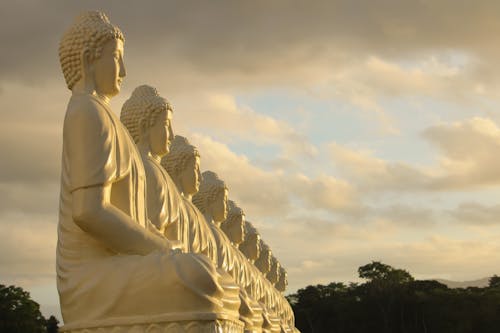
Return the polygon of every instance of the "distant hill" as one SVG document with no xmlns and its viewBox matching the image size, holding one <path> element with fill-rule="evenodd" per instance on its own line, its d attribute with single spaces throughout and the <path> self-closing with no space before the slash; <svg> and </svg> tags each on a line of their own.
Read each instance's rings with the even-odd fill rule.
<svg viewBox="0 0 500 333">
<path fill-rule="evenodd" d="M 457 288 L 478 287 L 484 287 L 488 286 L 489 282 L 489 277 L 485 277 L 487 278 L 482 278 L 477 280 L 465 281 L 453 281 L 442 279 L 436 279 L 436 282 L 437 281 L 449 287 L 447 288 Z"/>
</svg>

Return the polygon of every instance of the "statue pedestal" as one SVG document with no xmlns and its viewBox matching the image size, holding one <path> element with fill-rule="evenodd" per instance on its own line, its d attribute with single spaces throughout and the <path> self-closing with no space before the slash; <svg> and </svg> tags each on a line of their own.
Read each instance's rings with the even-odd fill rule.
<svg viewBox="0 0 500 333">
<path fill-rule="evenodd" d="M 170 314 L 157 315 L 149 316 L 112 318 L 90 322 L 81 322 L 65 325 L 59 329 L 59 332 L 72 333 L 174 333 L 244 333 L 244 323 L 229 317 L 224 314 L 208 313 L 198 313 L 194 314 L 178 313 L 172 313 Z"/>
<path fill-rule="evenodd" d="M 60 328 L 58 332 L 73 333 L 244 333 L 244 324 L 238 321 L 223 319 L 217 319 L 213 320 L 174 321 L 169 321 L 149 323 L 141 323 L 117 324 L 108 326 L 100 325 L 101 326 L 89 325 L 66 325 Z"/>
</svg>

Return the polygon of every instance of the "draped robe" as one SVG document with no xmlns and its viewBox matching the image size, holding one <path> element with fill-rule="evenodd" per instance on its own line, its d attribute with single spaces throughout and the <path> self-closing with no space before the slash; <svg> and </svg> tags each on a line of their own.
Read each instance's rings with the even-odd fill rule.
<svg viewBox="0 0 500 333">
<path fill-rule="evenodd" d="M 73 191 L 80 189 L 111 184 L 110 203 L 132 219 L 142 228 L 154 228 L 147 218 L 145 172 L 139 153 L 128 132 L 106 104 L 96 97 L 88 94 L 73 94 L 69 102 L 64 123 L 60 204 L 56 258 L 57 284 L 62 312 L 66 326 L 77 328 L 81 326 L 123 323 L 122 318 L 134 323 L 148 323 L 160 318 L 172 318 L 176 320 L 190 320 L 222 318 L 238 319 L 238 312 L 225 310 L 222 300 L 225 291 L 218 282 L 218 274 L 213 264 L 204 256 L 189 254 L 173 254 L 158 250 L 145 255 L 117 253 L 108 246 L 105 240 L 99 240 L 80 228 L 73 218 Z"/>
</svg>

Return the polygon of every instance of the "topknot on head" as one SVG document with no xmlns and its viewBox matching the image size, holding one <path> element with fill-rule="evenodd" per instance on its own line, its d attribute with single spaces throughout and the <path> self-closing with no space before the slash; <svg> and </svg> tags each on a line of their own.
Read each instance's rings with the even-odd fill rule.
<svg viewBox="0 0 500 333">
<path fill-rule="evenodd" d="M 81 60 L 83 50 L 89 50 L 90 60 L 97 59 L 100 57 L 104 44 L 111 39 L 119 39 L 124 41 L 124 36 L 120 29 L 111 23 L 107 16 L 103 12 L 97 11 L 88 11 L 79 15 L 71 26 L 64 34 L 59 45 L 59 55 L 60 63 L 67 86 L 71 90 L 76 83 L 82 78 L 82 65 Z"/>
</svg>

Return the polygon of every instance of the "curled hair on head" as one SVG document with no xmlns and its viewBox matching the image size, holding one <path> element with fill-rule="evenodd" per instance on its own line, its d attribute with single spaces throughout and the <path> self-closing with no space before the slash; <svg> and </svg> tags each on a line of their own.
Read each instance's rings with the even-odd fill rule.
<svg viewBox="0 0 500 333">
<path fill-rule="evenodd" d="M 279 262 L 275 256 L 273 254 L 271 257 L 271 265 L 272 267 L 276 266 L 278 271 L 279 271 L 279 267 L 281 267 L 280 263 Z"/>
<path fill-rule="evenodd" d="M 257 246 L 258 250 L 257 255 L 259 255 L 260 249 L 260 235 L 255 227 L 249 222 L 245 220 L 244 227 L 244 240 L 239 246 L 240 251 L 246 256 L 250 258 L 251 256 L 250 248 Z M 255 258 L 251 258 L 253 260 L 258 258 L 258 256 Z"/>
<path fill-rule="evenodd" d="M 258 258 L 257 258 L 255 262 L 255 266 L 264 274 L 265 274 L 273 267 L 268 266 L 267 259 L 267 258 L 272 256 L 272 252 L 267 244 L 261 239 L 259 241 L 260 250 L 260 254 Z"/>
<path fill-rule="evenodd" d="M 198 193 L 195 194 L 192 199 L 193 204 L 204 214 L 207 213 L 207 210 L 210 204 L 215 201 L 217 197 L 221 191 L 227 190 L 225 182 L 220 179 L 217 174 L 211 171 L 206 171 L 202 173 L 202 179 Z"/>
<path fill-rule="evenodd" d="M 257 229 L 253 226 L 251 222 L 247 221 L 245 221 L 245 225 L 244 226 L 245 230 L 245 234 L 248 235 L 260 235 Z"/>
<path fill-rule="evenodd" d="M 276 289 L 282 292 L 284 292 L 286 289 L 288 282 L 287 276 L 287 272 L 284 267 L 280 266 L 278 272 L 278 281 L 276 284 Z"/>
<path fill-rule="evenodd" d="M 120 29 L 111 23 L 108 18 L 103 12 L 95 11 L 91 11 L 80 14 L 73 24 L 64 34 L 60 41 L 59 48 L 59 58 L 61 67 L 68 89 L 72 89 L 75 84 L 82 78 L 82 70 L 81 55 L 83 50 L 90 50 L 90 60 L 98 59 L 100 57 L 104 44 L 111 39 L 118 39 L 124 41 L 124 36 Z"/>
<path fill-rule="evenodd" d="M 221 227 L 224 231 L 225 228 L 229 228 L 233 225 L 232 224 L 236 222 L 238 218 L 245 215 L 243 209 L 238 206 L 234 201 L 230 200 L 228 202 L 228 212 L 226 220 L 222 222 Z"/>
<path fill-rule="evenodd" d="M 264 256 L 264 253 L 270 253 L 268 254 L 272 256 L 272 252 L 269 246 L 261 239 L 260 238 L 259 242 L 261 250 L 261 256 Z"/>
<path fill-rule="evenodd" d="M 276 257 L 273 254 L 271 257 L 271 268 L 269 272 L 268 272 L 266 276 L 268 280 L 272 282 L 273 284 L 279 281 L 279 269 L 281 265 L 280 264 Z"/>
<path fill-rule="evenodd" d="M 257 239 L 258 243 L 257 246 L 260 248 L 261 241 L 259 232 L 258 231 L 250 222 L 246 221 L 245 220 L 244 227 L 244 232 L 245 236 L 243 241 L 240 245 L 241 248 L 243 248 L 251 242 L 255 242 Z"/>
<path fill-rule="evenodd" d="M 287 272 L 285 268 L 284 267 L 280 265 L 279 270 L 280 277 L 281 276 L 287 277 L 285 276 L 287 276 Z"/>
<path fill-rule="evenodd" d="M 125 126 L 127 128 L 135 143 L 138 143 L 140 135 L 140 130 L 142 127 L 149 128 L 154 125 L 160 113 L 167 110 L 174 111 L 166 99 L 160 96 L 155 88 L 147 85 L 141 85 L 134 89 L 131 96 L 123 105 L 121 110 L 120 119 Z"/>
<path fill-rule="evenodd" d="M 190 158 L 201 157 L 196 147 L 190 144 L 187 138 L 179 135 L 176 135 L 171 144 L 169 153 L 162 158 L 161 164 L 173 179 L 176 179 L 185 169 L 188 162 Z"/>
</svg>

